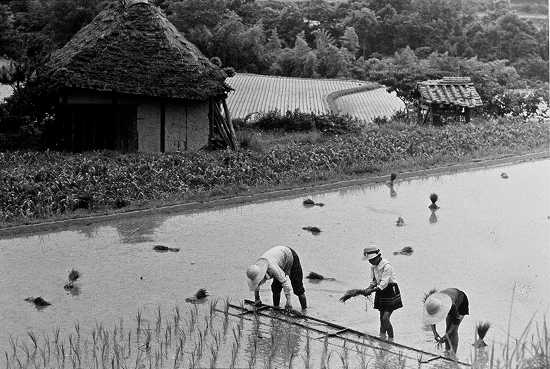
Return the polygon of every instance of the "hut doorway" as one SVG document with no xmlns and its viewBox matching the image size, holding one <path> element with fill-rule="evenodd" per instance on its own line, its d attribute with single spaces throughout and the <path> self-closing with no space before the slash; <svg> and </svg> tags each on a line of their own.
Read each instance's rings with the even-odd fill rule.
<svg viewBox="0 0 550 369">
<path fill-rule="evenodd" d="M 96 150 L 115 150 L 125 152 L 136 152 L 138 148 L 137 119 L 137 105 L 131 105 L 93 104 L 88 105 L 82 104 L 70 104 L 64 106 L 61 131 L 63 146 L 64 149 L 77 152 Z"/>
</svg>

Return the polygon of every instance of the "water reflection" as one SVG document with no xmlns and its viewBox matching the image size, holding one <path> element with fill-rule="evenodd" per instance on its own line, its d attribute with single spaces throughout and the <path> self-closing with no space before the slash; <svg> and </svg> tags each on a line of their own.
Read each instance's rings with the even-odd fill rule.
<svg viewBox="0 0 550 369">
<path fill-rule="evenodd" d="M 430 224 L 434 224 L 438 222 L 438 218 L 436 214 L 437 210 L 438 209 L 429 209 L 431 210 L 431 214 L 429 218 L 429 222 Z"/>
<path fill-rule="evenodd" d="M 389 183 L 388 185 L 390 192 L 390 197 L 393 198 L 397 197 L 397 193 L 394 187 L 394 184 L 393 183 Z"/>
<path fill-rule="evenodd" d="M 67 294 L 70 294 L 72 296 L 79 296 L 81 293 L 81 289 L 79 285 L 75 284 L 73 284 L 72 288 L 71 288 L 67 290 Z"/>
<path fill-rule="evenodd" d="M 91 239 L 96 237 L 98 233 L 99 224 L 90 223 L 82 226 L 78 226 L 76 229 L 76 232 L 85 236 L 86 238 Z"/>
<path fill-rule="evenodd" d="M 120 222 L 114 225 L 122 243 L 132 243 L 151 242 L 155 240 L 154 235 L 156 230 L 163 224 L 167 217 L 165 216 L 151 216 L 133 219 L 128 219 Z"/>
<path fill-rule="evenodd" d="M 484 369 L 489 367 L 489 359 L 488 346 L 484 346 L 484 347 L 475 348 L 474 351 L 474 356 L 472 366 L 473 369 Z"/>
<path fill-rule="evenodd" d="M 270 368 L 291 367 L 290 363 L 295 361 L 299 356 L 301 340 L 301 328 L 294 325 L 284 322 L 277 318 L 278 313 L 272 313 L 276 315 L 270 318 L 264 317 L 257 317 L 253 324 L 252 333 L 248 336 L 247 345 L 245 349 L 247 356 L 247 362 L 249 366 L 253 361 L 257 366 Z M 264 365 L 260 364 L 262 361 Z"/>
</svg>

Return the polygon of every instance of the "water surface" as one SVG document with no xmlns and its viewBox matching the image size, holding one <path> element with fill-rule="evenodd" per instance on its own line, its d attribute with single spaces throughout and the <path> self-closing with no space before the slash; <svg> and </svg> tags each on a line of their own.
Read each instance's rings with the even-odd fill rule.
<svg viewBox="0 0 550 369">
<path fill-rule="evenodd" d="M 26 331 L 49 332 L 55 327 L 70 329 L 77 319 L 82 327 L 90 327 L 98 321 L 106 323 L 134 318 L 138 308 L 153 310 L 159 305 L 166 309 L 185 304 L 185 299 L 203 286 L 214 295 L 238 300 L 250 296 L 245 279 L 245 268 L 268 248 L 278 244 L 291 246 L 299 253 L 305 273 L 314 271 L 337 280 L 305 284 L 309 305 L 308 314 L 373 334 L 378 333 L 378 314 L 364 298 L 358 298 L 343 304 L 337 300 L 347 288 L 365 288 L 370 278 L 368 263 L 362 260 L 362 248 L 375 243 L 395 267 L 405 306 L 392 315 L 396 341 L 431 351 L 436 350 L 429 334 L 421 328 L 422 295 L 431 288 L 457 287 L 465 291 L 470 299 L 470 313 L 461 326 L 460 359 L 468 360 L 476 322 L 489 320 L 492 324 L 487 341 L 504 342 L 514 286 L 511 334 L 517 338 L 533 314 L 540 318 L 549 311 L 550 297 L 547 292 L 550 284 L 550 160 L 534 162 L 407 181 L 396 181 L 393 197 L 387 185 L 359 186 L 311 196 L 325 207 L 304 208 L 300 197 L 187 214 L 148 216 L 24 237 L 0 239 L 0 352 L 6 347 L 9 335 L 24 335 Z M 77 268 L 82 274 L 78 291 L 68 292 L 63 289 L 70 268 Z M 39 311 L 23 300 L 29 296 L 41 296 L 54 305 Z M 433 215 L 427 207 L 431 192 L 438 193 L 440 209 Z M 151 250 L 155 243 L 180 248 L 178 253 L 157 253 Z M 391 253 L 405 246 L 413 246 L 414 252 L 410 257 Z M 321 227 L 322 233 L 317 236 L 302 230 L 307 225 Z M 262 293 L 265 302 L 272 302 L 268 286 Z M 395 222 L 398 216 L 404 217 L 406 226 L 396 227 Z M 501 172 L 508 173 L 509 179 L 501 179 Z M 293 296 L 294 307 L 300 306 Z"/>
</svg>

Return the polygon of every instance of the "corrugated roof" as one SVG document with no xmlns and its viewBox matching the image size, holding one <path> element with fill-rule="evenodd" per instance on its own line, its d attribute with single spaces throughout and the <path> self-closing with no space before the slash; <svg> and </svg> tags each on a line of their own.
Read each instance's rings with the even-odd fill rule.
<svg viewBox="0 0 550 369">
<path fill-rule="evenodd" d="M 135 95 L 203 100 L 209 97 L 223 95 L 230 89 L 225 83 L 226 75 L 220 68 L 213 64 L 169 22 L 159 8 L 146 2 L 135 2 L 125 8 L 113 7 L 106 9 L 96 16 L 91 23 L 84 27 L 62 48 L 53 53 L 42 72 L 54 87 L 78 88 Z"/>
<path fill-rule="evenodd" d="M 417 83 L 417 89 L 419 92 L 422 100 L 427 103 L 437 103 L 454 105 L 471 108 L 484 105 L 479 95 L 469 77 L 444 77 L 443 79 L 437 80 L 430 80 Z"/>
</svg>

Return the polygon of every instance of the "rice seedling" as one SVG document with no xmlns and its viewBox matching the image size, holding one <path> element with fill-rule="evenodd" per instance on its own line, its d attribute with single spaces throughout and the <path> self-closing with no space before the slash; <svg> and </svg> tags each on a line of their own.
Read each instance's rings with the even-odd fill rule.
<svg viewBox="0 0 550 369">
<path fill-rule="evenodd" d="M 349 354 L 348 349 L 346 346 L 347 341 L 344 340 L 344 343 L 342 348 L 342 352 L 338 352 L 338 354 L 340 357 L 342 364 L 342 368 L 344 369 L 348 369 L 349 367 Z"/>
<path fill-rule="evenodd" d="M 304 365 L 305 369 L 310 369 L 311 361 L 311 344 L 310 340 L 311 340 L 310 334 L 310 330 L 306 330 L 306 336 L 305 351 L 305 355 L 303 355 L 303 357 Z"/>
<path fill-rule="evenodd" d="M 257 334 L 253 334 L 251 338 L 252 340 L 251 350 L 248 361 L 248 367 L 249 369 L 253 369 L 255 367 L 257 352 L 258 339 L 258 335 Z"/>
<path fill-rule="evenodd" d="M 232 345 L 230 363 L 229 368 L 232 369 L 234 369 L 236 364 L 237 359 L 239 350 L 239 344 L 236 342 L 235 341 Z"/>
<path fill-rule="evenodd" d="M 209 314 L 210 322 L 212 322 L 212 320 L 215 314 L 217 305 L 218 303 L 218 298 L 211 300 L 209 306 Z"/>
<path fill-rule="evenodd" d="M 211 368 L 215 368 L 218 359 L 219 347 L 217 347 L 214 345 L 212 346 L 210 346 L 210 350 L 211 356 L 210 360 L 209 365 Z"/>
<path fill-rule="evenodd" d="M 328 338 L 329 338 L 328 334 L 326 334 L 323 341 L 323 344 L 321 356 L 321 368 L 327 368 L 328 356 Z"/>
<path fill-rule="evenodd" d="M 157 306 L 157 313 L 155 327 L 155 331 L 156 337 L 159 337 L 161 329 L 162 321 L 162 317 L 161 310 L 160 306 Z"/>
</svg>

